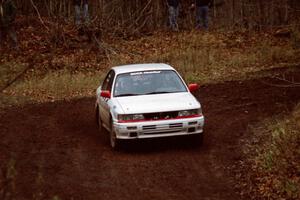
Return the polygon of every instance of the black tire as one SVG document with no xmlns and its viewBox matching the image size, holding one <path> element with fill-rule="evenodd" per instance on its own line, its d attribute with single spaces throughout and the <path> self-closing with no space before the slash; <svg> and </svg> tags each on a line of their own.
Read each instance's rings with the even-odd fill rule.
<svg viewBox="0 0 300 200">
<path fill-rule="evenodd" d="M 98 105 L 95 110 L 95 120 L 97 127 L 99 126 L 98 121 L 99 114 L 98 111 Z"/>
<path fill-rule="evenodd" d="M 97 107 L 96 110 L 96 121 L 99 133 L 100 131 L 101 133 L 104 129 L 102 124 L 102 120 L 101 120 L 99 107 Z"/>
<path fill-rule="evenodd" d="M 114 130 L 112 120 L 111 121 L 111 125 L 110 129 L 109 136 L 110 145 L 113 150 L 119 150 L 120 148 L 120 140 L 116 138 L 116 134 Z"/>
</svg>

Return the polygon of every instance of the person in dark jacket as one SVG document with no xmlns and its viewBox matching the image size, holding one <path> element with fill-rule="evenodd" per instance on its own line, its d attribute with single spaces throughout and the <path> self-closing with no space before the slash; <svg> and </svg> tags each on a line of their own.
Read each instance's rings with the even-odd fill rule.
<svg viewBox="0 0 300 200">
<path fill-rule="evenodd" d="M 192 5 L 192 7 L 195 7 L 196 4 L 196 29 L 200 29 L 204 28 L 206 30 L 208 29 L 208 25 L 209 9 L 211 2 L 211 0 L 195 0 L 195 4 Z"/>
<path fill-rule="evenodd" d="M 0 0 L 0 45 L 1 43 L 0 47 L 2 46 L 7 36 L 9 36 L 13 43 L 13 47 L 18 49 L 18 45 L 16 33 L 14 26 L 14 23 L 16 15 L 16 9 L 17 11 L 15 4 L 13 0 Z"/>
<path fill-rule="evenodd" d="M 75 24 L 78 26 L 80 26 L 82 22 L 86 25 L 89 23 L 89 11 L 88 0 L 73 0 L 73 2 L 75 10 Z M 81 13 L 82 11 L 82 15 L 81 17 Z"/>
<path fill-rule="evenodd" d="M 180 0 L 167 0 L 169 16 L 169 24 L 170 28 L 174 31 L 178 31 L 178 25 L 177 20 L 179 13 L 179 6 Z"/>
</svg>

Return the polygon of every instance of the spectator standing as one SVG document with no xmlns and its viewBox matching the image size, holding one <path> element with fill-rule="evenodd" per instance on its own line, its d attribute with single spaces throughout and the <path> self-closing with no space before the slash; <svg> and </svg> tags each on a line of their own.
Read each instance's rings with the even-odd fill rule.
<svg viewBox="0 0 300 200">
<path fill-rule="evenodd" d="M 76 26 L 80 26 L 83 21 L 84 25 L 88 25 L 89 21 L 89 9 L 88 0 L 73 0 L 75 11 L 75 22 Z"/>
<path fill-rule="evenodd" d="M 18 44 L 17 37 L 14 25 L 16 14 L 16 9 L 17 11 L 15 4 L 13 0 L 0 0 L 0 47 L 3 45 L 5 40 L 8 35 L 12 41 L 13 48 L 18 49 Z"/>
<path fill-rule="evenodd" d="M 179 14 L 179 6 L 180 0 L 167 0 L 169 16 L 169 24 L 170 28 L 174 31 L 178 31 L 179 30 L 178 27 L 177 19 Z"/>
<path fill-rule="evenodd" d="M 209 13 L 209 9 L 211 2 L 211 0 L 195 0 L 196 8 L 196 29 L 200 29 L 204 28 L 206 30 L 208 29 Z M 195 7 L 194 3 L 192 6 L 193 7 Z"/>
</svg>

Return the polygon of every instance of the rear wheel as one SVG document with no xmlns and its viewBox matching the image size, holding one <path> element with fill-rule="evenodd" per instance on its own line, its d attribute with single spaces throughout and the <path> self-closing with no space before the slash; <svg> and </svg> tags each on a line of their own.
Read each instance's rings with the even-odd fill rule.
<svg viewBox="0 0 300 200">
<path fill-rule="evenodd" d="M 96 120 L 98 128 L 98 131 L 101 132 L 104 130 L 102 122 L 100 115 L 100 111 L 98 107 L 97 106 L 96 113 Z"/>
</svg>

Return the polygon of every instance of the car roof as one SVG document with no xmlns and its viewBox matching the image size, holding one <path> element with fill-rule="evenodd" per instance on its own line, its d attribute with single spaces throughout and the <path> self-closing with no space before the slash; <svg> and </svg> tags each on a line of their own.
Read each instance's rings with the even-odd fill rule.
<svg viewBox="0 0 300 200">
<path fill-rule="evenodd" d="M 126 65 L 116 66 L 112 68 L 115 72 L 117 74 L 128 73 L 141 71 L 156 70 L 174 70 L 174 68 L 167 64 L 161 63 L 150 63 L 146 64 L 134 64 Z"/>
</svg>

